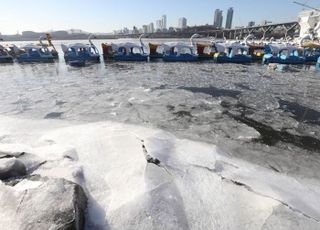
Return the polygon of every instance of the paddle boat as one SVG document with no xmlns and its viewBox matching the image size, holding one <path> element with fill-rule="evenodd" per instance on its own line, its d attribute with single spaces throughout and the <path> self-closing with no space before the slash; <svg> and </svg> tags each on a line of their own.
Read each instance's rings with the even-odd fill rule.
<svg viewBox="0 0 320 230">
<path fill-rule="evenodd" d="M 241 42 L 225 43 L 216 42 L 215 41 L 214 46 L 217 52 L 215 53 L 214 57 L 214 61 L 218 63 L 249 63 L 252 61 L 252 57 L 248 54 L 248 47 L 240 43 Z"/>
<path fill-rule="evenodd" d="M 300 42 L 301 51 L 301 55 L 306 58 L 306 62 L 317 62 L 317 61 L 320 56 L 320 40 L 316 41 L 310 38 L 312 37 L 308 35 L 302 38 Z"/>
<path fill-rule="evenodd" d="M 124 42 L 126 43 L 119 43 L 117 44 L 113 43 L 109 44 L 103 43 L 102 46 L 104 59 L 107 60 L 109 59 L 117 61 L 146 61 L 148 60 L 148 56 L 144 51 L 144 50 L 140 44 L 133 43 L 129 42 Z"/>
<path fill-rule="evenodd" d="M 168 62 L 189 62 L 198 61 L 198 55 L 196 55 L 194 51 L 194 47 L 188 44 L 183 43 L 179 42 L 170 42 L 168 43 L 164 43 L 160 46 L 162 46 L 164 50 L 163 59 L 163 61 Z"/>
<path fill-rule="evenodd" d="M 42 47 L 47 47 L 51 53 L 54 58 L 57 59 L 59 58 L 58 52 L 52 42 L 52 38 L 50 34 L 48 33 L 46 33 L 45 36 L 41 36 L 39 39 L 39 45 L 44 46 Z M 45 40 L 46 38 L 47 44 L 43 43 L 44 38 Z"/>
<path fill-rule="evenodd" d="M 18 50 L 15 49 L 15 56 L 16 60 L 20 63 L 40 62 L 54 62 L 54 58 L 53 56 L 47 47 L 40 46 L 32 44 L 29 44 L 22 47 L 18 48 Z"/>
<path fill-rule="evenodd" d="M 130 42 L 114 43 L 102 43 L 103 56 L 105 60 L 126 61 L 148 61 L 148 55 L 145 51 L 145 47 L 142 41 L 142 37 L 145 35 L 143 33 L 139 38 L 139 43 Z"/>
<path fill-rule="evenodd" d="M 13 57 L 9 54 L 7 50 L 4 46 L 0 45 L 0 63 L 13 63 Z"/>
<path fill-rule="evenodd" d="M 248 53 L 252 58 L 253 61 L 261 61 L 262 59 L 264 54 L 264 50 L 265 44 L 261 41 L 258 43 L 254 41 L 254 36 L 252 35 L 248 35 L 245 39 L 244 41 L 246 45 L 248 48 Z M 250 41 L 251 39 L 251 43 Z"/>
<path fill-rule="evenodd" d="M 264 51 L 265 49 L 265 53 L 263 57 L 262 63 L 267 64 L 271 63 L 286 64 L 301 64 L 305 63 L 306 59 L 304 57 L 300 56 L 296 47 L 288 43 L 271 43 L 267 45 L 266 45 Z"/>
<path fill-rule="evenodd" d="M 100 62 L 100 55 L 98 50 L 94 44 L 92 43 L 91 39 L 93 36 L 91 33 L 88 39 L 90 44 L 86 44 L 78 43 L 68 45 L 62 44 L 61 45 L 62 49 L 64 53 L 64 58 L 66 63 L 75 66 L 84 66 L 86 62 L 90 62 L 95 63 Z"/>
</svg>

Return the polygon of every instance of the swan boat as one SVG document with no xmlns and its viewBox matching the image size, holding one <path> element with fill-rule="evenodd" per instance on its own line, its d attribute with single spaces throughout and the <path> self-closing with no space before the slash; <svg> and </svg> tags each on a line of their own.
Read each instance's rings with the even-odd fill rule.
<svg viewBox="0 0 320 230">
<path fill-rule="evenodd" d="M 126 61 L 148 61 L 148 55 L 145 51 L 144 49 L 144 45 L 142 41 L 142 37 L 145 35 L 143 33 L 139 38 L 140 43 L 129 42 L 117 43 L 102 43 L 103 56 L 105 60 Z"/>
<path fill-rule="evenodd" d="M 296 47 L 290 44 L 286 43 L 278 43 L 280 44 L 275 43 L 271 43 L 267 45 L 266 45 L 264 51 L 265 49 L 265 53 L 263 57 L 262 63 L 267 64 L 271 63 L 286 64 L 301 64 L 305 63 L 306 59 L 303 57 L 299 55 L 298 50 Z"/>
<path fill-rule="evenodd" d="M 4 46 L 0 45 L 0 63 L 13 63 L 13 57 L 9 54 L 7 49 Z"/>
<path fill-rule="evenodd" d="M 81 66 L 85 65 L 86 62 L 91 62 L 95 63 L 100 62 L 100 55 L 98 50 L 94 44 L 92 43 L 91 38 L 94 36 L 91 34 L 88 39 L 89 40 L 89 44 L 84 44 L 80 43 L 70 44 L 69 45 L 61 44 L 61 47 L 64 53 L 64 58 L 66 62 L 67 63 L 71 65 L 77 66 Z"/>
<path fill-rule="evenodd" d="M 103 54 L 104 59 L 107 60 L 109 59 L 117 61 L 146 61 L 148 60 L 148 56 L 144 51 L 143 47 L 139 44 L 134 43 L 130 42 L 127 42 L 123 43 L 109 43 L 111 44 L 104 43 L 102 44 Z"/>
<path fill-rule="evenodd" d="M 198 44 L 198 42 L 195 46 L 194 40 L 194 38 L 201 36 L 197 34 L 193 34 L 190 39 L 190 45 L 180 42 L 171 42 L 159 44 L 154 43 L 150 43 L 148 44 L 149 48 L 149 56 L 150 60 L 161 59 L 164 61 L 172 62 L 189 61 L 194 61 L 198 60 L 199 56 L 195 53 L 198 51 L 193 48 L 196 46 L 199 47 L 199 52 L 202 52 L 203 57 L 207 58 L 210 59 L 210 57 L 208 58 L 207 53 L 204 52 L 205 48 L 211 45 L 203 44 Z M 211 59 L 213 59 L 213 56 L 211 56 Z"/>
<path fill-rule="evenodd" d="M 54 62 L 54 57 L 51 53 L 47 47 L 31 44 L 27 44 L 29 45 L 26 45 L 17 49 L 13 49 L 15 50 L 15 56 L 16 60 L 20 63 L 37 62 Z"/>
<path fill-rule="evenodd" d="M 214 57 L 215 62 L 220 63 L 249 63 L 252 61 L 252 57 L 248 54 L 248 47 L 244 45 L 239 42 L 227 43 L 219 43 L 217 42 L 213 44 L 217 52 Z"/>
<path fill-rule="evenodd" d="M 171 42 L 167 43 L 164 43 L 160 45 L 164 48 L 163 61 L 168 62 L 189 62 L 198 61 L 198 55 L 196 55 L 194 51 L 194 47 L 188 44 L 183 43 L 179 42 Z"/>
</svg>

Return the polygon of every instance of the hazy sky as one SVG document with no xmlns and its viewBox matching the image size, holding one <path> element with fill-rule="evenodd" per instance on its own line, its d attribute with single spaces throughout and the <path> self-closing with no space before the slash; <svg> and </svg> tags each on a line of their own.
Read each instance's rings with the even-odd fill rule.
<svg viewBox="0 0 320 230">
<path fill-rule="evenodd" d="M 224 25 L 225 23 L 225 14 L 228 7 L 234 7 L 234 25 L 247 25 L 248 21 L 253 20 L 259 22 L 265 18 L 274 22 L 289 21 L 296 20 L 297 13 L 303 8 L 294 4 L 289 0 L 50 0 L 0 0 L 1 9 L 0 22 L 0 33 L 5 34 L 13 34 L 19 31 L 28 30 L 39 31 L 72 29 L 70 28 L 81 29 L 90 32 L 111 32 L 115 29 L 120 29 L 126 26 L 130 29 L 135 25 L 140 27 L 144 24 L 148 24 L 154 22 L 164 14 L 168 16 L 168 26 L 177 26 L 178 17 L 186 17 L 189 25 L 212 24 L 213 20 L 213 13 L 216 8 L 221 8 L 224 12 Z M 320 7 L 320 0 L 299 0 L 302 2 L 316 7 Z"/>
</svg>

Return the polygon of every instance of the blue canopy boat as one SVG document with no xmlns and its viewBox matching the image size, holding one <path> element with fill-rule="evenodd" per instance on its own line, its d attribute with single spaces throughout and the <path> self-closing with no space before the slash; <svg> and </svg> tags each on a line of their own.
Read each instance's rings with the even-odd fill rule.
<svg viewBox="0 0 320 230">
<path fill-rule="evenodd" d="M 163 47 L 164 51 L 163 57 L 163 61 L 168 62 L 189 62 L 198 61 L 198 55 L 196 55 L 194 51 L 194 47 L 188 44 L 183 43 L 179 42 L 173 42 L 171 43 L 165 43 L 161 45 Z"/>
<path fill-rule="evenodd" d="M 147 61 L 148 59 L 148 55 L 149 54 L 145 53 L 144 46 L 142 42 L 142 38 L 144 35 L 143 33 L 139 38 L 140 43 L 127 42 L 119 43 L 102 43 L 103 56 L 105 60 L 112 59 L 110 60 L 121 61 Z"/>
<path fill-rule="evenodd" d="M 0 63 L 13 63 L 13 58 L 8 52 L 5 47 L 4 48 L 1 44 L 0 46 Z"/>
<path fill-rule="evenodd" d="M 97 63 L 95 62 L 100 62 L 100 55 L 98 50 L 94 44 L 92 43 L 91 38 L 94 35 L 90 35 L 89 38 L 89 44 L 76 43 L 74 44 L 67 45 L 61 44 L 62 49 L 64 53 L 64 58 L 67 64 L 71 63 L 75 65 L 77 65 L 74 63 L 82 63 L 80 64 L 87 62 L 92 62 Z"/>
<path fill-rule="evenodd" d="M 304 57 L 300 56 L 299 55 L 297 48 L 289 44 L 279 43 L 281 44 L 271 43 L 265 46 L 265 54 L 264 54 L 262 63 L 267 64 L 271 63 L 286 64 L 301 64 L 305 63 L 306 59 Z"/>
<path fill-rule="evenodd" d="M 214 58 L 215 62 L 220 63 L 248 63 L 252 62 L 252 58 L 248 53 L 248 47 L 244 45 L 243 45 L 239 42 L 229 43 L 214 43 L 214 46 L 217 52 L 214 56 Z"/>
<path fill-rule="evenodd" d="M 54 58 L 53 56 L 47 47 L 46 47 L 30 44 L 24 46 L 19 48 L 15 55 L 16 55 L 16 60 L 20 63 L 39 62 L 54 62 Z"/>
</svg>

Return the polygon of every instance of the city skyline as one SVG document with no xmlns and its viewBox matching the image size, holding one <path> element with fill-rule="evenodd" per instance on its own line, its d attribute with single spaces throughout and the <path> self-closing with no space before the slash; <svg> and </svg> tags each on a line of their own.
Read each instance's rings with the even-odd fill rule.
<svg viewBox="0 0 320 230">
<path fill-rule="evenodd" d="M 18 32 L 29 30 L 36 31 L 67 30 L 71 28 L 81 29 L 88 32 L 111 32 L 126 27 L 131 29 L 135 26 L 140 28 L 144 25 L 148 25 L 153 21 L 155 28 L 157 17 L 163 15 L 167 15 L 166 27 L 177 27 L 178 18 L 186 17 L 189 26 L 212 24 L 214 10 L 218 8 L 224 11 L 224 19 L 226 19 L 226 14 L 228 7 L 233 7 L 236 13 L 233 18 L 233 27 L 240 26 L 246 26 L 251 21 L 260 22 L 264 20 L 269 20 L 273 22 L 286 22 L 296 20 L 298 13 L 304 8 L 294 4 L 289 0 L 285 0 L 281 1 L 271 0 L 267 2 L 255 2 L 248 0 L 244 0 L 240 2 L 235 0 L 227 0 L 222 2 L 213 0 L 193 1 L 195 0 L 185 0 L 182 4 L 180 1 L 164 0 L 160 2 L 152 2 L 152 4 L 146 0 L 137 0 L 134 3 L 128 0 L 91 0 L 90 5 L 84 0 L 71 0 L 63 2 L 63 4 L 57 4 L 58 1 L 54 2 L 46 2 L 46 8 L 44 8 L 41 0 L 1 0 L 2 8 L 7 10 L 2 11 L 2 17 L 7 22 L 0 25 L 0 33 L 5 34 L 15 34 Z M 320 3 L 315 0 L 309 0 L 308 4 L 315 7 L 320 7 Z M 29 17 L 21 17 L 27 13 Z M 15 5 L 14 11 L 10 10 Z"/>
</svg>

